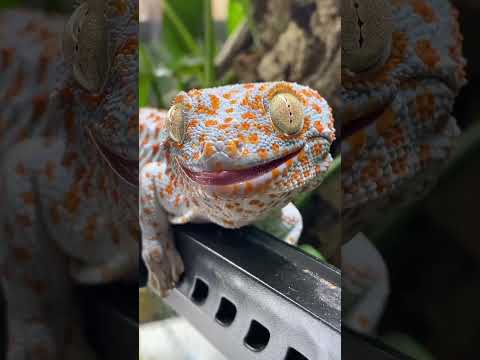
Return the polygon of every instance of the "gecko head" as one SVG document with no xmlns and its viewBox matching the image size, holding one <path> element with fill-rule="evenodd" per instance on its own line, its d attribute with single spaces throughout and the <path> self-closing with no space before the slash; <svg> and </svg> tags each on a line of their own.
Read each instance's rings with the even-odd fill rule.
<svg viewBox="0 0 480 360">
<path fill-rule="evenodd" d="M 326 101 L 315 90 L 293 83 L 265 83 L 243 84 L 179 93 L 167 115 L 167 127 L 169 134 L 168 145 L 171 165 L 175 168 L 192 195 L 214 221 L 225 226 L 238 226 L 240 221 L 246 222 L 290 201 L 295 194 L 319 184 L 331 161 L 329 150 L 334 137 L 333 117 Z"/>
<path fill-rule="evenodd" d="M 416 181 L 421 173 L 436 171 L 436 164 L 445 162 L 458 132 L 455 121 L 450 115 L 455 97 L 465 80 L 460 36 L 455 11 L 448 2 L 439 2 L 431 0 L 406 2 L 397 2 L 389 0 L 342 0 L 342 84 L 340 92 L 341 102 L 335 117 L 342 123 L 342 182 L 345 208 L 357 208 L 369 201 L 383 201 L 398 191 L 414 194 L 403 187 L 411 179 Z"/>
<path fill-rule="evenodd" d="M 138 163 L 138 106 L 137 102 L 138 84 L 138 63 L 137 59 L 138 43 L 138 0 L 85 0 L 80 2 L 65 27 L 63 38 L 63 57 L 58 85 L 58 93 L 62 95 L 63 102 L 70 111 L 76 122 L 93 134 L 99 144 L 112 155 L 125 162 L 129 161 Z"/>
</svg>

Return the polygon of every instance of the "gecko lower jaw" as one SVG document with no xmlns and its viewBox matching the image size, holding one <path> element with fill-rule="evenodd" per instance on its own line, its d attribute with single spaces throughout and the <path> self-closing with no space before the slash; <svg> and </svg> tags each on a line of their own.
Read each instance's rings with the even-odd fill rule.
<svg viewBox="0 0 480 360">
<path fill-rule="evenodd" d="M 193 171 L 184 165 L 180 163 L 180 165 L 187 176 L 193 181 L 201 185 L 210 186 L 224 186 L 243 182 L 257 178 L 279 167 L 288 161 L 296 157 L 303 149 L 302 147 L 278 159 L 269 162 L 244 169 L 234 170 L 210 171 Z"/>
</svg>

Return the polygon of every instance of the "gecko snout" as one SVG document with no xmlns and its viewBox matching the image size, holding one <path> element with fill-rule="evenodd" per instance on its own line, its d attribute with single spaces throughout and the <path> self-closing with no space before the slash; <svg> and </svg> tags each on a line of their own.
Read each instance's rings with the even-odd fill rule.
<svg viewBox="0 0 480 360">
<path fill-rule="evenodd" d="M 215 141 L 208 141 L 204 143 L 202 152 L 202 156 L 204 159 L 217 158 L 228 158 L 233 159 L 238 158 L 243 150 L 243 145 L 239 139 L 233 139 L 235 140 Z"/>
</svg>

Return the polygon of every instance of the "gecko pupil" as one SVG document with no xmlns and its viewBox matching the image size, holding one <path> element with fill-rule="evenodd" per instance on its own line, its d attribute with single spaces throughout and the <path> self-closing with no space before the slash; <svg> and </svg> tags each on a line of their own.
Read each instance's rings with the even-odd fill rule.
<svg viewBox="0 0 480 360">
<path fill-rule="evenodd" d="M 357 24 L 359 28 L 359 46 L 360 48 L 363 47 L 364 41 L 363 32 L 362 34 L 362 29 L 364 25 L 364 23 L 361 19 L 358 12 L 359 7 L 359 3 L 357 2 L 354 3 L 354 7 L 356 10 L 357 17 L 358 19 Z"/>
</svg>

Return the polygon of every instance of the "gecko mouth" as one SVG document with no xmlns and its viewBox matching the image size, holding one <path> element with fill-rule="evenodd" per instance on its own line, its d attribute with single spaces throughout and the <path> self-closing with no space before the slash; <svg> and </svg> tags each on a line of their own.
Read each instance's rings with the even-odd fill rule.
<svg viewBox="0 0 480 360">
<path fill-rule="evenodd" d="M 202 185 L 212 185 L 216 186 L 229 185 L 247 181 L 261 176 L 279 167 L 286 162 L 299 154 L 303 148 L 301 148 L 291 153 L 290 153 L 283 157 L 269 162 L 244 169 L 234 170 L 210 171 L 192 171 L 182 164 L 181 166 L 187 176 L 192 180 Z"/>
<path fill-rule="evenodd" d="M 88 133 L 92 141 L 99 152 L 103 158 L 116 175 L 130 185 L 134 187 L 139 187 L 139 166 L 138 161 L 132 160 L 127 159 L 109 150 L 107 146 L 103 145 L 99 140 L 98 142 L 90 129 L 88 129 Z"/>
<path fill-rule="evenodd" d="M 389 104 L 381 106 L 367 114 L 358 117 L 350 121 L 343 126 L 342 133 L 342 137 L 345 139 L 376 122 L 386 110 Z"/>
</svg>

